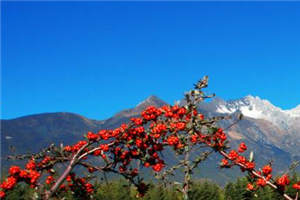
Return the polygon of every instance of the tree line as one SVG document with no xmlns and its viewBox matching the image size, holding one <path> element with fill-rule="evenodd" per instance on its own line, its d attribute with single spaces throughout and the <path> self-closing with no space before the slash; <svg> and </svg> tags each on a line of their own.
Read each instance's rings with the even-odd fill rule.
<svg viewBox="0 0 300 200">
<path fill-rule="evenodd" d="M 234 181 L 228 183 L 223 187 L 209 180 L 193 180 L 189 194 L 189 198 L 192 200 L 283 200 L 284 198 L 281 194 L 267 186 L 255 192 L 247 190 L 248 179 L 245 176 Z M 104 182 L 95 182 L 95 192 L 92 198 L 96 200 L 136 200 L 137 193 L 136 189 L 123 179 L 102 183 Z M 154 183 L 152 182 L 146 194 L 140 199 L 147 200 L 183 200 L 182 196 L 176 185 L 165 185 L 161 183 Z M 7 199 L 14 200 L 30 200 L 34 195 L 34 190 L 25 184 L 21 184 L 7 193 Z M 82 195 L 79 190 L 73 192 L 69 191 L 59 197 L 55 197 L 52 199 L 78 200 L 82 199 Z M 300 174 L 293 173 L 290 178 L 292 183 L 297 183 L 300 179 Z M 292 196 L 297 195 L 290 185 L 286 190 L 286 193 Z"/>
</svg>

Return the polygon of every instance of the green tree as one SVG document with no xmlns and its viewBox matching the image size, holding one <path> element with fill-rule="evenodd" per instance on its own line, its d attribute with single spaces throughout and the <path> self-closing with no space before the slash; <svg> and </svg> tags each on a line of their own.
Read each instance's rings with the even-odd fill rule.
<svg viewBox="0 0 300 200">
<path fill-rule="evenodd" d="M 221 190 L 218 185 L 209 181 L 206 181 L 202 182 L 193 182 L 192 185 L 191 190 L 189 194 L 191 200 L 208 200 L 206 199 L 213 200 L 220 200 L 221 198 Z"/>
<path fill-rule="evenodd" d="M 131 200 L 135 199 L 135 194 L 134 190 L 128 183 L 123 180 L 119 180 L 121 181 L 114 181 L 107 184 L 103 184 L 99 185 L 96 186 L 96 190 L 95 199 L 100 200 Z"/>
<path fill-rule="evenodd" d="M 34 195 L 34 191 L 33 189 L 28 186 L 30 185 L 24 184 L 18 184 L 13 190 L 8 192 L 7 195 L 7 199 L 12 200 L 25 200 L 32 199 L 32 198 Z"/>
<path fill-rule="evenodd" d="M 248 182 L 246 178 L 238 178 L 236 182 L 234 183 L 228 183 L 225 188 L 225 200 L 249 200 L 253 199 L 253 193 L 249 191 L 246 190 L 247 184 Z"/>
</svg>

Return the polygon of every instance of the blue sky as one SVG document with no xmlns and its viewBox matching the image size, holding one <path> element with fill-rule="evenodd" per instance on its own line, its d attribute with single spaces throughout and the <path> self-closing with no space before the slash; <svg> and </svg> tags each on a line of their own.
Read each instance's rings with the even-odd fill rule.
<svg viewBox="0 0 300 200">
<path fill-rule="evenodd" d="M 198 79 L 205 75 L 210 75 L 210 85 L 207 91 L 215 93 L 223 99 L 235 99 L 251 94 L 269 100 L 274 104 L 285 109 L 293 108 L 300 103 L 300 2 L 192 2 L 186 3 L 178 2 L 30 2 L 2 2 L 2 119 L 8 119 L 30 114 L 61 111 L 78 113 L 92 119 L 106 119 L 121 110 L 133 107 L 141 101 L 153 94 L 170 103 L 182 98 L 184 91 L 188 91 Z"/>
</svg>

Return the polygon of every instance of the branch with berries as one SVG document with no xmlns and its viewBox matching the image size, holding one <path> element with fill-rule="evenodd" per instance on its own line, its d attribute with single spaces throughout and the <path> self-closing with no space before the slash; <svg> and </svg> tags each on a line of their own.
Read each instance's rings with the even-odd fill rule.
<svg viewBox="0 0 300 200">
<path fill-rule="evenodd" d="M 272 165 L 266 165 L 260 170 L 255 170 L 255 163 L 252 158 L 247 159 L 241 154 L 247 150 L 246 143 L 241 143 L 238 149 L 229 151 L 227 136 L 225 130 L 218 127 L 216 122 L 229 119 L 228 115 L 208 118 L 198 111 L 199 103 L 215 95 L 205 95 L 202 89 L 207 87 L 209 78 L 205 77 L 196 84 L 194 89 L 186 93 L 184 105 L 165 105 L 159 108 L 151 106 L 142 111 L 140 116 L 133 118 L 129 122 L 111 130 L 101 130 L 96 133 L 89 132 L 85 135 L 85 139 L 77 142 L 76 144 L 58 147 L 52 146 L 37 154 L 32 154 L 24 169 L 18 166 L 11 166 L 9 170 L 9 176 L 1 183 L 0 198 L 5 198 L 7 191 L 12 190 L 19 182 L 25 182 L 35 189 L 40 198 L 47 200 L 67 191 L 71 191 L 76 194 L 80 191 L 81 198 L 88 199 L 92 198 L 94 191 L 94 187 L 92 183 L 92 174 L 97 172 L 118 174 L 135 186 L 139 197 L 143 196 L 148 190 L 148 186 L 140 175 L 140 171 L 146 168 L 153 170 L 159 178 L 165 181 L 168 176 L 175 174 L 177 169 L 183 169 L 184 175 L 180 190 L 183 195 L 184 199 L 189 199 L 189 193 L 191 181 L 191 175 L 198 166 L 214 152 L 220 153 L 224 158 L 221 164 L 222 168 L 229 168 L 235 165 L 240 167 L 242 171 L 246 171 L 252 181 L 248 184 L 248 190 L 254 191 L 267 185 L 282 194 L 285 199 L 292 200 L 284 191 L 286 186 L 290 183 L 286 174 L 275 180 L 271 179 Z M 181 159 L 176 165 L 170 166 L 164 161 L 162 153 L 167 150 L 173 151 L 177 157 Z M 210 149 L 210 151 L 205 151 L 194 158 L 190 155 L 193 151 L 197 152 L 200 148 Z M 90 175 L 86 177 L 76 175 L 79 166 Z M 293 185 L 294 190 L 300 190 L 300 182 Z M 28 158 L 27 154 L 15 157 L 21 159 Z M 61 166 L 65 166 L 64 170 L 58 170 Z"/>
</svg>

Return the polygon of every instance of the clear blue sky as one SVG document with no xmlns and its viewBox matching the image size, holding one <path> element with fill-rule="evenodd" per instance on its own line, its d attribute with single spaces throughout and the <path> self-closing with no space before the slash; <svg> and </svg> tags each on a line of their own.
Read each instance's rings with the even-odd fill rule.
<svg viewBox="0 0 300 200">
<path fill-rule="evenodd" d="M 285 109 L 293 108 L 300 103 L 300 2 L 217 2 L 213 3 L 203 2 L 192 2 L 188 3 L 178 2 L 136 2 L 132 3 L 100 2 L 2 2 L 2 119 L 8 119 L 30 114 L 61 111 L 78 113 L 92 119 L 104 119 L 124 109 L 133 107 L 141 101 L 153 94 L 170 103 L 183 97 L 183 92 L 191 88 L 193 84 L 204 75 L 210 75 L 210 86 L 207 92 L 213 92 L 225 100 L 240 98 L 249 94 L 270 100 L 274 104 Z"/>
</svg>

